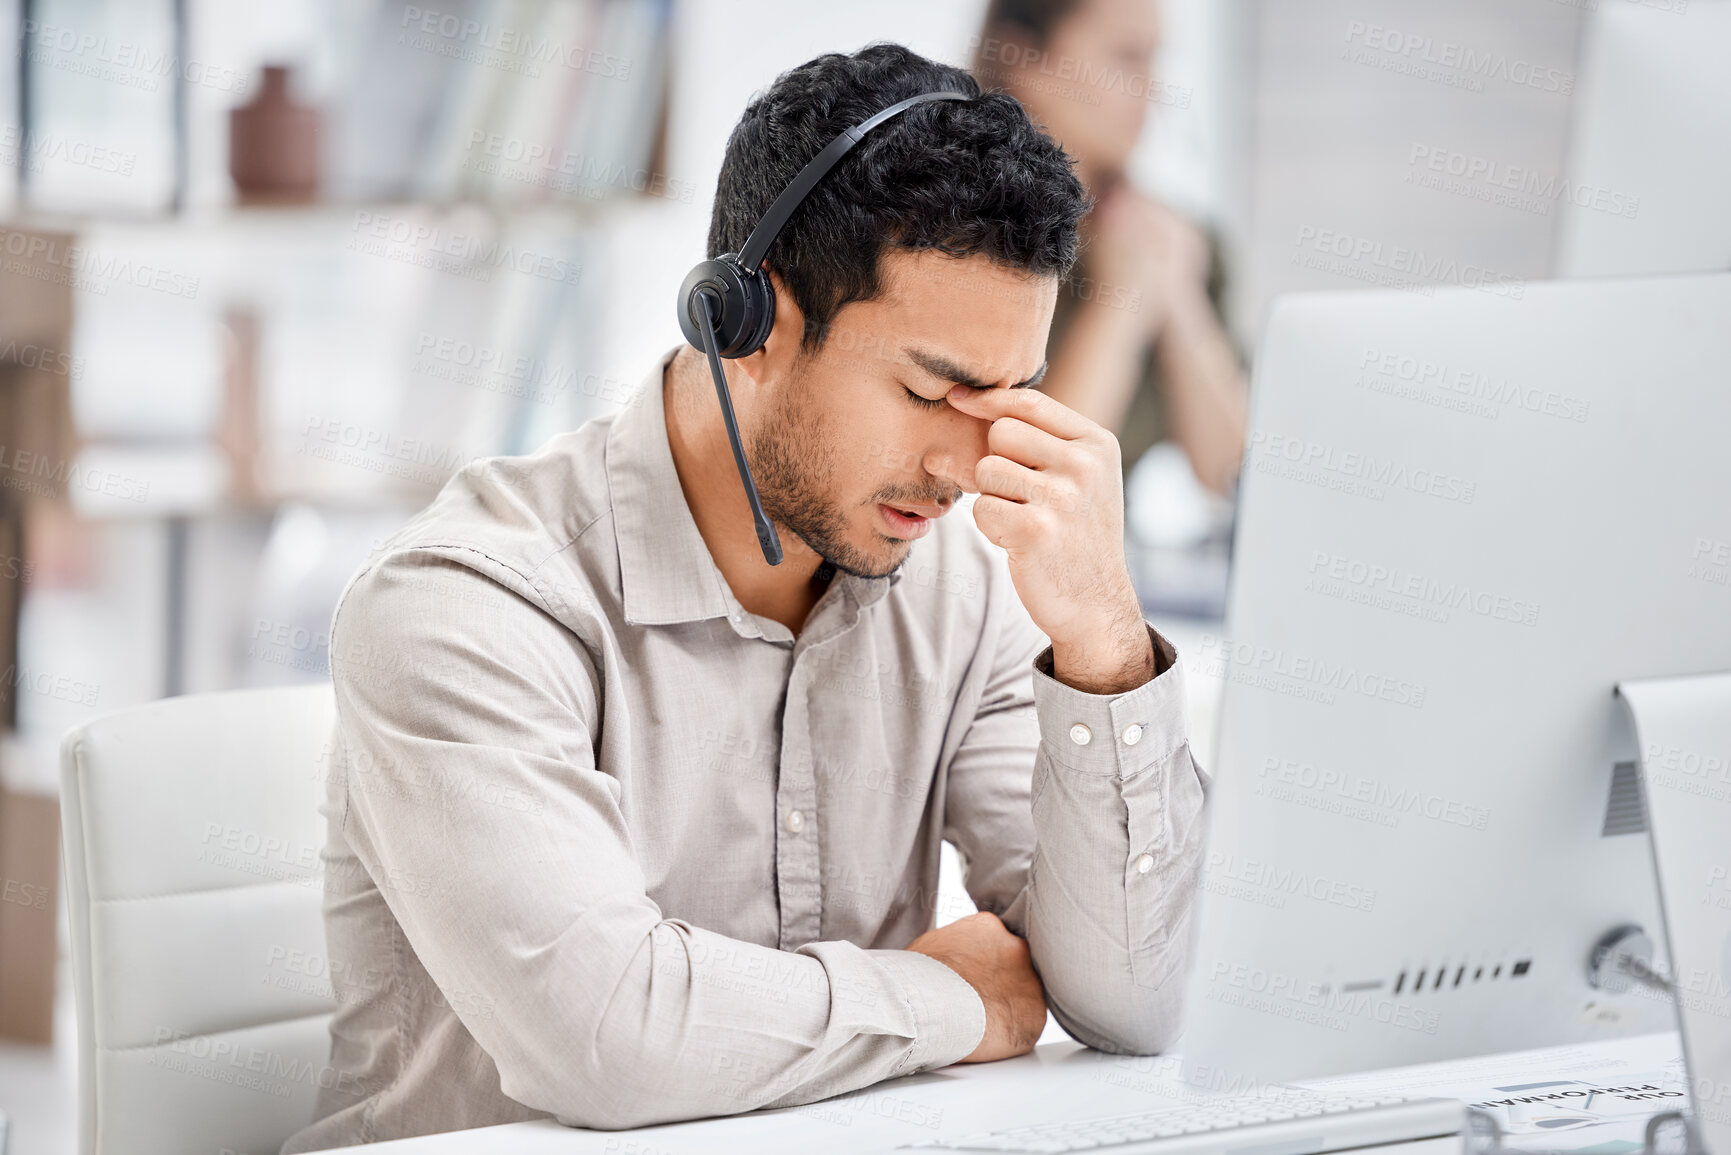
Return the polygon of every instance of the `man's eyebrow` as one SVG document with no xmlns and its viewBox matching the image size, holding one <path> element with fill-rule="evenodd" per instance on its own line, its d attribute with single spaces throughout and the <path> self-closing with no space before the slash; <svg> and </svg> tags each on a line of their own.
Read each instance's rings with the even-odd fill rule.
<svg viewBox="0 0 1731 1155">
<path fill-rule="evenodd" d="M 975 388 L 990 388 L 994 386 L 973 376 L 969 371 L 940 355 L 913 348 L 904 348 L 904 352 L 912 362 L 930 374 L 946 381 Z M 1027 388 L 1039 383 L 1045 375 L 1048 365 L 1044 360 L 1038 370 L 1026 380 L 1013 384 L 1009 388 Z"/>
</svg>

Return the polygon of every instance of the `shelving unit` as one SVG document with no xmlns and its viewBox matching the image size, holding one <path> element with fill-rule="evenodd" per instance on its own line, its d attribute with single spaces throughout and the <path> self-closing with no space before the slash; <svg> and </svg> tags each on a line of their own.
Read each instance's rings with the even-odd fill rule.
<svg viewBox="0 0 1731 1155">
<path fill-rule="evenodd" d="M 125 494 L 73 493 L 88 556 L 142 549 L 137 533 L 154 526 L 154 560 L 107 569 L 87 559 L 84 581 L 35 600 L 31 637 L 73 636 L 55 625 L 108 604 L 135 606 L 117 648 L 158 652 L 156 674 L 145 678 L 116 651 L 60 655 L 106 689 L 97 712 L 164 694 L 323 676 L 323 653 L 258 656 L 251 636 L 259 620 L 321 635 L 340 586 L 373 544 L 472 457 L 521 452 L 627 400 L 636 379 L 611 368 L 606 283 L 619 259 L 621 235 L 685 231 L 701 206 L 665 172 L 672 0 L 453 0 L 434 9 L 366 2 L 274 6 L 261 34 L 217 0 L 110 1 L 81 6 L 26 0 L 21 11 L 19 179 L 2 229 L 55 228 L 74 236 L 79 255 L 65 265 L 75 304 L 69 351 L 77 468 L 102 468 L 132 481 Z M 226 119 L 263 63 L 297 61 L 297 94 L 324 110 L 323 200 L 303 205 L 243 205 L 227 182 Z M 20 722 L 30 760 L 52 758 L 50 737 L 76 721 L 60 704 L 37 703 Z M 125 100 L 165 112 L 162 132 L 107 140 L 101 118 Z M 121 154 L 139 178 L 130 185 L 97 168 L 80 175 L 64 143 Z M 54 101 L 93 84 L 88 124 Z M 93 51 L 59 35 L 68 26 L 103 42 Z M 270 578 L 274 566 L 301 575 L 289 587 Z"/>
</svg>

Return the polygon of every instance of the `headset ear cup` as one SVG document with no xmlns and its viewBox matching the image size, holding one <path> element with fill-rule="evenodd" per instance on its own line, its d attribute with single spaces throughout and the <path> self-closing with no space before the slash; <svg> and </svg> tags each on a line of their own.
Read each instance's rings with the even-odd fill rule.
<svg viewBox="0 0 1731 1155">
<path fill-rule="evenodd" d="M 774 295 L 766 273 L 761 269 L 748 275 L 739 265 L 732 253 L 698 264 L 685 279 L 679 294 L 679 321 L 682 332 L 692 346 L 700 350 L 704 347 L 700 327 L 704 321 L 699 294 L 707 291 L 721 302 L 721 314 L 717 328 L 717 351 L 721 357 L 737 358 L 755 351 L 767 340 L 774 319 Z"/>
<path fill-rule="evenodd" d="M 738 351 L 730 355 L 737 357 L 746 356 L 757 351 L 766 343 L 774 324 L 776 303 L 774 291 L 766 270 L 760 267 L 751 277 L 747 292 L 752 299 L 748 315 L 756 321 L 749 332 L 745 333 Z"/>
<path fill-rule="evenodd" d="M 724 357 L 730 343 L 729 335 L 736 330 L 742 308 L 737 287 L 739 280 L 738 271 L 728 267 L 724 260 L 707 260 L 695 266 L 682 283 L 678 298 L 678 319 L 682 333 L 692 346 L 701 351 L 706 347 L 702 329 L 705 323 L 703 304 L 699 296 L 707 291 L 721 303 L 715 326 L 717 348 Z"/>
</svg>

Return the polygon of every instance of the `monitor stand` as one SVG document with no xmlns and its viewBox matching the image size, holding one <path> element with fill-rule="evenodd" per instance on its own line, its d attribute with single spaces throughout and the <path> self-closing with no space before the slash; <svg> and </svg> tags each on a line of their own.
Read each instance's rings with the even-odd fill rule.
<svg viewBox="0 0 1731 1155">
<path fill-rule="evenodd" d="M 1638 745 L 1641 786 L 1657 876 L 1671 974 L 1657 977 L 1674 995 L 1697 1126 L 1708 1152 L 1731 1155 L 1731 672 L 1727 673 L 1626 681 L 1616 688 L 1632 715 Z M 1631 932 L 1621 943 L 1601 943 L 1606 952 L 1594 961 L 1627 970 L 1632 980 L 1651 984 L 1656 976 L 1643 972 L 1638 928 L 1624 928 Z"/>
</svg>

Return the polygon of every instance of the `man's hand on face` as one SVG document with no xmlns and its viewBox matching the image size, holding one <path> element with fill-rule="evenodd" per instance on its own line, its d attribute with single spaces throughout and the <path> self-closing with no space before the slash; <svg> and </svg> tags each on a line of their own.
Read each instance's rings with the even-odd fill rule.
<svg viewBox="0 0 1731 1155">
<path fill-rule="evenodd" d="M 1034 388 L 955 388 L 948 394 L 949 403 L 964 414 L 989 421 L 988 453 L 974 468 L 974 520 L 988 540 L 1005 549 L 1013 585 L 1034 622 L 1053 643 L 1054 675 L 1065 684 L 1092 693 L 1119 693 L 1145 683 L 1155 672 L 1155 654 L 1128 571 L 1123 548 L 1122 477 L 1118 442 L 1108 431 Z"/>
</svg>

